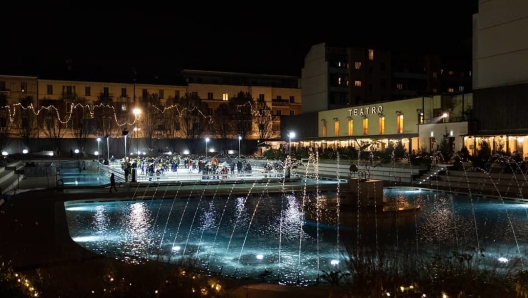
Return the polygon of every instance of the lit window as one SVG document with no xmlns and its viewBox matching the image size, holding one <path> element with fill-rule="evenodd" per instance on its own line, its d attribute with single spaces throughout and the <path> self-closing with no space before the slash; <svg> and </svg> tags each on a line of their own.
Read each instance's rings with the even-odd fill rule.
<svg viewBox="0 0 528 298">
<path fill-rule="evenodd" d="M 448 73 L 449 75 L 453 75 L 455 73 L 453 71 L 449 71 Z"/>
<path fill-rule="evenodd" d="M 381 116 L 379 119 L 379 134 L 381 134 L 381 135 L 385 133 L 385 117 Z"/>
<path fill-rule="evenodd" d="M 472 76 L 472 71 L 469 71 L 469 76 Z"/>
<path fill-rule="evenodd" d="M 436 79 L 437 77 L 437 72 L 433 72 L 432 75 L 432 77 Z"/>
<path fill-rule="evenodd" d="M 339 136 L 340 125 L 339 121 L 335 121 L 334 126 L 334 132 L 335 136 Z"/>
<path fill-rule="evenodd" d="M 403 89 L 403 85 L 400 83 L 399 82 L 396 86 L 397 89 L 402 90 Z"/>
<path fill-rule="evenodd" d="M 454 92 L 454 88 L 448 88 L 448 92 L 453 93 Z"/>
<path fill-rule="evenodd" d="M 374 60 L 374 51 L 373 49 L 369 49 L 368 52 L 368 56 L 369 60 Z"/>
<path fill-rule="evenodd" d="M 459 92 L 463 92 L 465 88 L 463 87 L 465 86 L 459 86 Z"/>
<path fill-rule="evenodd" d="M 327 136 L 327 128 L 326 121 L 323 121 L 322 136 L 325 137 Z"/>
<path fill-rule="evenodd" d="M 223 96 L 223 101 L 228 101 L 229 99 L 228 93 L 224 93 Z"/>
<path fill-rule="evenodd" d="M 342 85 L 343 83 L 343 81 L 341 77 L 339 77 L 338 80 L 338 85 Z"/>
<path fill-rule="evenodd" d="M 369 119 L 365 118 L 363 120 L 363 133 L 364 135 L 368 135 L 368 120 Z"/>
<path fill-rule="evenodd" d="M 356 80 L 354 83 L 354 86 L 357 87 L 361 87 L 362 84 L 360 80 Z"/>
<path fill-rule="evenodd" d="M 397 133 L 399 133 L 399 134 L 403 133 L 403 115 L 399 114 L 397 117 Z"/>
<path fill-rule="evenodd" d="M 354 120 L 350 119 L 348 121 L 348 135 L 351 136 L 353 135 L 353 121 Z"/>
<path fill-rule="evenodd" d="M 358 70 L 361 68 L 361 62 L 355 62 L 355 69 Z"/>
</svg>

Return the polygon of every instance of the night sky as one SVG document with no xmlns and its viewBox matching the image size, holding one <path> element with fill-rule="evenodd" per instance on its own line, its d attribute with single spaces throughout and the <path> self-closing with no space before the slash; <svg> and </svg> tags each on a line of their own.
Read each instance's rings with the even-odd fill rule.
<svg viewBox="0 0 528 298">
<path fill-rule="evenodd" d="M 123 2 L 127 7 L 114 7 L 106 2 L 94 1 L 59 5 L 53 1 L 22 6 L 0 20 L 0 27 L 4 28 L 2 38 L 9 41 L 0 48 L 0 69 L 19 69 L 25 72 L 43 72 L 52 69 L 65 67 L 65 60 L 72 59 L 75 70 L 115 72 L 167 73 L 180 68 L 296 75 L 300 75 L 304 58 L 311 45 L 321 42 L 331 42 L 343 45 L 388 48 L 393 50 L 416 51 L 444 54 L 469 54 L 469 47 L 462 52 L 461 41 L 466 40 L 466 45 L 470 45 L 472 14 L 477 13 L 477 0 L 419 1 L 369 1 L 367 5 L 357 1 L 342 2 L 300 2 L 297 7 L 285 2 L 242 2 L 239 6 L 223 7 L 211 7 L 204 1 L 193 7 L 179 7 L 179 2 Z M 315 6 L 327 3 L 325 7 Z"/>
</svg>

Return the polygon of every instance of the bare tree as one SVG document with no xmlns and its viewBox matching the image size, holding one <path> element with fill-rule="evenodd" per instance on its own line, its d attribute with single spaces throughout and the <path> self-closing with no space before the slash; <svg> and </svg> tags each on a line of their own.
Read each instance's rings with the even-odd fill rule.
<svg viewBox="0 0 528 298">
<path fill-rule="evenodd" d="M 23 143 L 25 147 L 30 148 L 30 140 L 38 137 L 38 133 L 37 118 L 33 109 L 33 97 L 26 97 L 20 101 L 20 105 L 17 112 L 15 114 L 15 118 L 13 122 L 13 126 L 16 133 Z"/>
<path fill-rule="evenodd" d="M 0 149 L 4 149 L 5 148 L 9 145 L 10 141 L 9 134 L 10 112 L 10 108 L 7 104 L 7 97 L 4 93 L 0 94 Z"/>
<path fill-rule="evenodd" d="M 71 118 L 70 120 L 71 124 L 72 134 L 76 143 L 77 147 L 80 148 L 84 155 L 86 154 L 85 150 L 86 144 L 90 135 L 95 134 L 95 125 L 93 117 L 88 107 L 86 107 L 86 99 L 82 98 L 78 98 L 70 105 L 69 110 L 71 114 Z"/>
<path fill-rule="evenodd" d="M 163 113 L 163 107 L 161 104 L 158 94 L 145 94 L 141 99 L 141 105 L 144 112 L 141 119 L 141 131 L 147 147 L 150 152 L 153 152 L 155 147 L 157 147 L 158 137 L 160 137 L 159 131 L 160 125 L 164 122 L 162 111 Z"/>
<path fill-rule="evenodd" d="M 229 101 L 229 108 L 232 112 L 230 119 L 231 119 L 232 123 L 232 130 L 235 135 L 240 135 L 243 139 L 247 139 L 252 133 L 252 121 L 253 119 L 252 112 L 254 101 L 250 93 L 243 92 L 239 92 L 236 97 L 231 98 Z"/>
<path fill-rule="evenodd" d="M 210 117 L 209 117 L 203 113 L 208 109 L 207 104 L 202 101 L 197 95 L 189 94 L 185 94 L 185 96 L 180 99 L 178 104 L 178 108 L 181 114 L 180 119 L 181 127 L 184 138 L 187 140 L 187 144 L 191 151 L 192 152 L 197 152 L 197 140 L 201 138 L 210 121 Z"/>
<path fill-rule="evenodd" d="M 258 130 L 258 138 L 261 140 L 265 140 L 271 138 L 273 134 L 272 130 L 273 126 L 272 110 L 267 104 L 264 99 L 260 98 L 256 102 L 255 107 L 253 111 L 257 126 Z"/>
<path fill-rule="evenodd" d="M 163 119 L 165 120 L 166 137 L 168 140 L 171 147 L 171 151 L 175 151 L 177 144 L 181 138 L 181 128 L 180 117 L 181 115 L 179 111 L 178 106 L 179 98 L 175 97 L 169 97 L 166 101 L 166 108 Z"/>
<path fill-rule="evenodd" d="M 42 129 L 43 134 L 49 139 L 52 150 L 59 155 L 62 150 L 62 139 L 66 133 L 67 129 L 65 121 L 67 117 L 65 111 L 65 104 L 64 100 L 61 99 L 57 100 L 42 100 L 44 109 L 40 115 L 39 119 L 40 125 Z"/>
<path fill-rule="evenodd" d="M 212 132 L 220 139 L 221 143 L 221 150 L 227 150 L 228 138 L 232 138 L 236 137 L 232 135 L 230 115 L 229 104 L 223 103 L 216 108 L 212 117 Z"/>
</svg>

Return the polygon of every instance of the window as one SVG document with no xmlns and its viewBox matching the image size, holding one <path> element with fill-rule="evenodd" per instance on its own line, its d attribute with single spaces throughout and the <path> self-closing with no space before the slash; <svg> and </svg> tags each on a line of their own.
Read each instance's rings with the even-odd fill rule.
<svg viewBox="0 0 528 298">
<path fill-rule="evenodd" d="M 355 62 L 355 69 L 358 70 L 361 68 L 361 64 L 363 63 L 360 62 Z"/>
<path fill-rule="evenodd" d="M 142 96 L 143 98 L 147 98 L 148 96 L 148 90 L 146 89 L 142 89 Z"/>
<path fill-rule="evenodd" d="M 380 89 L 385 89 L 386 87 L 386 81 L 385 79 L 381 79 L 380 82 Z"/>
<path fill-rule="evenodd" d="M 464 92 L 464 88 L 465 90 L 464 86 L 459 86 L 458 92 L 459 91 L 460 92 Z"/>
<path fill-rule="evenodd" d="M 294 116 L 295 115 L 295 111 L 294 110 L 290 110 L 290 116 Z"/>
<path fill-rule="evenodd" d="M 368 90 L 371 94 L 373 91 L 373 86 L 374 85 L 370 84 L 368 86 Z"/>
<path fill-rule="evenodd" d="M 158 95 L 159 99 L 164 99 L 164 90 L 162 89 L 160 89 Z"/>
<path fill-rule="evenodd" d="M 437 91 L 438 93 L 437 88 L 433 88 L 432 91 L 433 93 L 437 93 Z"/>
<path fill-rule="evenodd" d="M 403 84 L 402 83 L 398 83 L 397 85 L 396 83 L 396 88 L 400 90 L 404 89 L 403 88 Z"/>
<path fill-rule="evenodd" d="M 103 90 L 104 95 L 107 96 L 109 95 L 109 89 L 108 87 L 104 87 Z M 68 90 L 67 93 L 70 94 L 71 94 L 70 90 L 71 91 L 69 88 L 72 86 L 68 86 L 67 90 Z"/>
<path fill-rule="evenodd" d="M 290 96 L 290 103 L 295 103 L 295 97 L 294 96 Z"/>
<path fill-rule="evenodd" d="M 454 92 L 454 88 L 448 88 L 448 92 L 453 93 Z"/>
<path fill-rule="evenodd" d="M 335 136 L 339 136 L 340 124 L 339 120 L 337 120 L 336 122 L 335 120 L 334 127 L 334 132 Z"/>
<path fill-rule="evenodd" d="M 265 95 L 263 94 L 259 94 L 259 100 L 265 100 Z"/>
<path fill-rule="evenodd" d="M 338 77 L 338 85 L 342 85 L 343 84 L 343 80 L 342 77 Z"/>
<path fill-rule="evenodd" d="M 208 92 L 207 98 L 209 99 L 207 100 L 213 100 L 214 96 L 213 98 L 213 92 Z"/>
<path fill-rule="evenodd" d="M 278 95 L 277 96 L 277 100 L 280 100 L 278 101 L 282 100 L 282 96 Z"/>
<path fill-rule="evenodd" d="M 27 82 L 21 82 L 21 92 L 23 93 L 27 92 Z"/>
<path fill-rule="evenodd" d="M 47 85 L 47 93 L 48 95 L 52 95 L 53 93 L 53 85 Z"/>
<path fill-rule="evenodd" d="M 380 71 L 385 71 L 386 69 L 386 64 L 384 63 L 380 63 Z"/>
<path fill-rule="evenodd" d="M 374 61 L 374 51 L 373 49 L 369 49 L 368 52 L 368 59 L 372 61 L 373 59 Z"/>
<path fill-rule="evenodd" d="M 208 115 L 212 116 L 213 114 L 213 108 L 208 108 Z"/>
<path fill-rule="evenodd" d="M 360 80 L 356 80 L 354 83 L 354 86 L 357 87 L 361 87 L 362 83 Z"/>
<path fill-rule="evenodd" d="M 433 72 L 432 75 L 432 76 L 435 80 L 437 77 L 437 72 Z"/>
<path fill-rule="evenodd" d="M 192 98 L 198 98 L 198 92 L 194 91 L 192 92 L 191 93 Z"/>
<path fill-rule="evenodd" d="M 4 81 L 0 81 L 0 91 L 7 91 L 6 88 L 6 82 Z"/>
<path fill-rule="evenodd" d="M 85 96 L 91 96 L 91 88 L 90 86 L 86 86 L 85 89 Z"/>
<path fill-rule="evenodd" d="M 397 119 L 397 133 L 401 134 L 402 132 L 403 134 L 403 116 L 402 114 L 398 114 Z"/>
<path fill-rule="evenodd" d="M 121 97 L 127 97 L 127 89 L 125 88 L 121 88 Z"/>
<path fill-rule="evenodd" d="M 380 117 L 379 118 L 379 134 L 381 135 L 385 134 L 385 118 L 386 117 L 382 116 Z"/>
<path fill-rule="evenodd" d="M 73 95 L 73 86 L 66 86 L 66 94 L 69 95 Z"/>
<path fill-rule="evenodd" d="M 348 119 L 348 135 L 351 136 L 353 135 L 353 121 L 352 119 Z"/>
<path fill-rule="evenodd" d="M 363 121 L 363 135 L 368 135 L 368 118 L 364 118 Z"/>
<path fill-rule="evenodd" d="M 276 113 L 277 116 L 281 116 L 282 115 L 282 111 L 281 110 L 277 110 Z"/>
<path fill-rule="evenodd" d="M 223 93 L 222 101 L 223 100 L 224 101 L 228 101 L 229 99 L 228 93 Z"/>
<path fill-rule="evenodd" d="M 176 99 L 179 99 L 180 95 L 180 90 L 175 90 L 175 94 L 174 95 Z"/>
<path fill-rule="evenodd" d="M 322 121 L 323 123 L 322 131 L 322 135 L 323 137 L 327 137 L 327 125 L 326 121 Z"/>
</svg>

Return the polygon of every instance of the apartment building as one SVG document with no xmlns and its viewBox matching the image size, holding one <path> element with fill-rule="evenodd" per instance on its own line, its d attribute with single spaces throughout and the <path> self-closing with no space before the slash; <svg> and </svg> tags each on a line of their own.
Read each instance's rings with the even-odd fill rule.
<svg viewBox="0 0 528 298">
<path fill-rule="evenodd" d="M 356 105 L 405 99 L 425 95 L 458 94 L 471 92 L 471 65 L 470 58 L 432 55 L 394 52 L 383 49 L 351 47 L 336 46 L 325 43 L 313 45 L 305 57 L 305 61 L 301 77 L 303 105 L 302 109 L 304 113 L 349 107 Z"/>
</svg>

